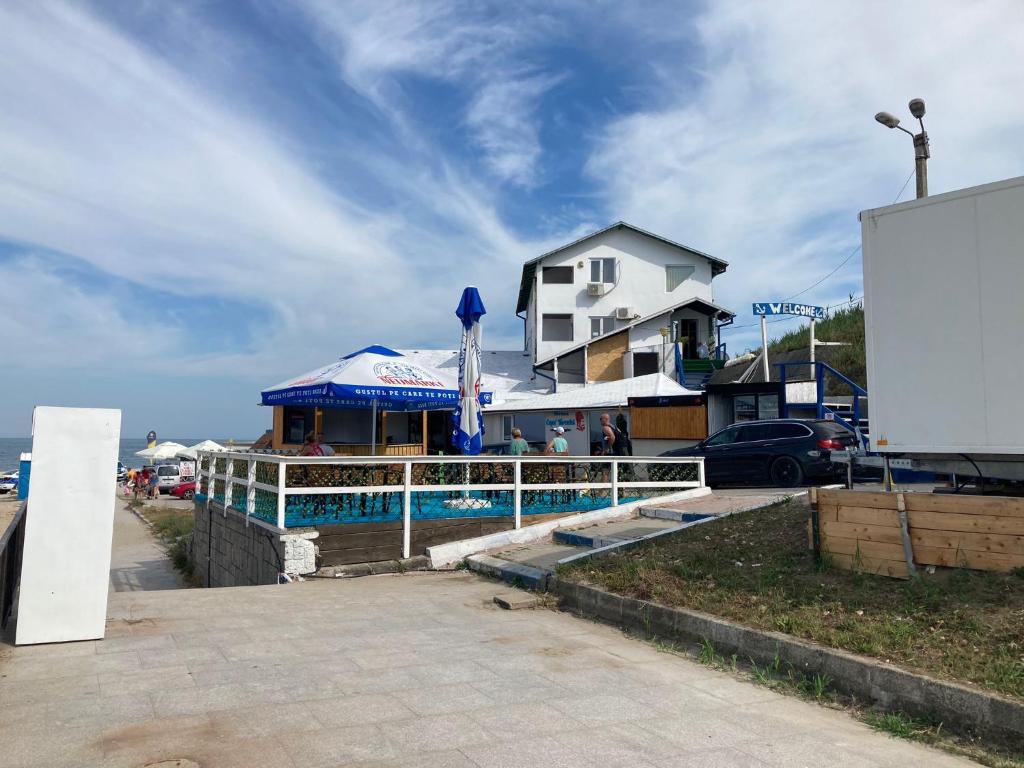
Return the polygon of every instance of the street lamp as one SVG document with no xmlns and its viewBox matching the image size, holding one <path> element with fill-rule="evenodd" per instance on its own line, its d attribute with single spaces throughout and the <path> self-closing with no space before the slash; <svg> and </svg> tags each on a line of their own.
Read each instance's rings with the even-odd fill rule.
<svg viewBox="0 0 1024 768">
<path fill-rule="evenodd" d="M 891 129 L 897 128 L 911 136 L 915 150 L 916 190 L 918 199 L 928 196 L 927 183 L 927 161 L 930 157 L 929 142 L 928 137 L 923 125 L 923 117 L 925 113 L 925 102 L 918 97 L 910 101 L 908 106 L 913 117 L 919 121 L 920 133 L 916 134 L 900 126 L 900 120 L 888 112 L 880 112 L 875 115 L 876 121 Z"/>
</svg>

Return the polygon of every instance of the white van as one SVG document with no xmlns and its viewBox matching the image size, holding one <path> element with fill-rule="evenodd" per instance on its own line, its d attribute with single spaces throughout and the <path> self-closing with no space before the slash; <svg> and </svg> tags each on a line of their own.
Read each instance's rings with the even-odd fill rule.
<svg viewBox="0 0 1024 768">
<path fill-rule="evenodd" d="M 164 493 L 168 492 L 170 488 L 178 484 L 181 480 L 179 468 L 179 464 L 162 464 L 155 467 L 158 479 L 158 488 L 159 492 Z"/>
</svg>

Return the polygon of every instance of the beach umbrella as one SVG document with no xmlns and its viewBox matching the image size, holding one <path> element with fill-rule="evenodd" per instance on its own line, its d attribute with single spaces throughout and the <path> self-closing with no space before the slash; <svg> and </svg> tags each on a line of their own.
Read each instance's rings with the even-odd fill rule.
<svg viewBox="0 0 1024 768">
<path fill-rule="evenodd" d="M 379 345 L 374 345 L 352 353 L 331 364 L 281 383 L 261 392 L 262 405 L 297 405 L 371 410 L 371 451 L 376 452 L 376 415 L 378 410 L 398 412 L 449 409 L 456 407 L 459 399 L 458 385 L 449 374 L 415 363 L 403 354 Z"/>
<path fill-rule="evenodd" d="M 453 415 L 453 444 L 465 455 L 476 455 L 481 452 L 484 429 L 480 395 L 481 373 L 481 333 L 480 318 L 487 313 L 476 287 L 466 287 L 455 313 L 461 321 L 463 326 L 459 362 L 459 403 Z"/>
<path fill-rule="evenodd" d="M 187 447 L 183 445 L 172 441 L 168 441 L 152 447 L 138 451 L 134 454 L 139 457 L 155 461 L 160 460 L 167 460 L 175 458 L 179 452 Z"/>
<path fill-rule="evenodd" d="M 199 451 L 223 451 L 227 448 L 211 440 L 204 440 L 194 445 L 183 448 L 176 453 L 177 457 L 186 459 L 195 460 Z"/>
</svg>

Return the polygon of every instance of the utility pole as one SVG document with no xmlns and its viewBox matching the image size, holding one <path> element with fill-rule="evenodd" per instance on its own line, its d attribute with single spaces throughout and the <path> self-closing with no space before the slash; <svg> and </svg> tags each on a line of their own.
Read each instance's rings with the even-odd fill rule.
<svg viewBox="0 0 1024 768">
<path fill-rule="evenodd" d="M 916 134 L 900 126 L 900 120 L 888 112 L 880 112 L 875 115 L 876 121 L 891 129 L 897 128 L 912 137 L 915 154 L 916 198 L 928 197 L 927 162 L 930 157 L 929 139 L 923 125 L 923 117 L 925 113 L 925 102 L 918 97 L 910 101 L 908 107 L 913 117 L 919 121 L 920 132 Z"/>
</svg>

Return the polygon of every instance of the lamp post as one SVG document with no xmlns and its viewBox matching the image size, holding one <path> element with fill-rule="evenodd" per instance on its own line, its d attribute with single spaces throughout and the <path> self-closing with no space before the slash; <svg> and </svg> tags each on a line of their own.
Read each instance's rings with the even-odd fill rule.
<svg viewBox="0 0 1024 768">
<path fill-rule="evenodd" d="M 908 106 L 913 117 L 919 120 L 920 133 L 915 134 L 899 125 L 899 119 L 887 112 L 880 112 L 875 115 L 876 121 L 891 129 L 897 128 L 911 136 L 915 150 L 916 192 L 917 198 L 927 197 L 928 193 L 927 184 L 927 161 L 930 157 L 929 140 L 923 125 L 923 117 L 925 113 L 925 102 L 918 97 L 910 101 Z"/>
</svg>

